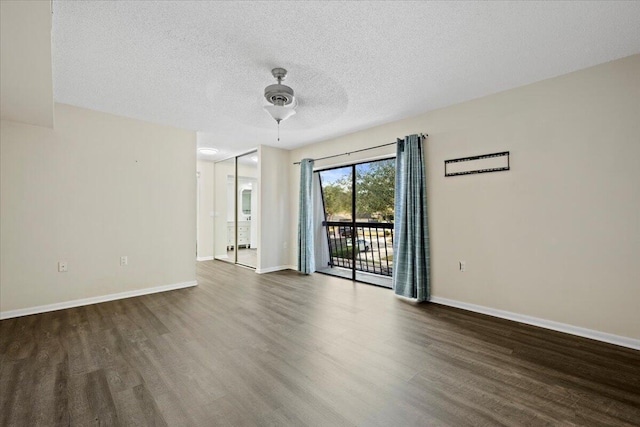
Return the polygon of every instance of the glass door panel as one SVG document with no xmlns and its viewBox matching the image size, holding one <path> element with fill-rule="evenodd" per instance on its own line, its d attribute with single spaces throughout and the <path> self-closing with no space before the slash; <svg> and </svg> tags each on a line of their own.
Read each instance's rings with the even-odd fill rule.
<svg viewBox="0 0 640 427">
<path fill-rule="evenodd" d="M 395 159 L 388 159 L 355 165 L 356 185 L 356 246 L 357 250 L 356 263 L 356 280 L 382 286 L 391 287 L 391 279 L 393 264 L 393 222 L 395 194 Z"/>
<path fill-rule="evenodd" d="M 326 233 L 329 250 L 329 262 L 327 266 L 318 266 L 320 272 L 347 278 L 353 279 L 353 255 L 352 238 L 354 234 L 353 219 L 353 166 L 325 170 L 319 172 L 325 216 L 324 226 Z"/>
</svg>

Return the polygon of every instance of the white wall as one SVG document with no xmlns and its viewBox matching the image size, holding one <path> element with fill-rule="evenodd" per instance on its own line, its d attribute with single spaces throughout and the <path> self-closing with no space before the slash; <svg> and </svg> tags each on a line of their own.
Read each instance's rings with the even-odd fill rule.
<svg viewBox="0 0 640 427">
<path fill-rule="evenodd" d="M 259 239 L 259 255 L 257 272 L 267 272 L 287 268 L 290 264 L 290 234 L 292 219 L 290 207 L 291 201 L 289 189 L 289 170 L 290 166 L 289 151 L 263 145 L 259 147 L 259 183 L 260 187 L 259 198 L 259 209 L 262 214 L 258 217 L 260 234 Z"/>
<path fill-rule="evenodd" d="M 640 54 L 573 73 L 309 146 L 291 152 L 291 161 L 348 151 L 389 142 L 412 133 L 428 132 L 427 157 L 433 296 L 521 314 L 630 338 L 640 339 L 640 167 Z M 445 178 L 443 162 L 447 159 L 503 151 L 511 151 L 511 171 Z M 298 166 L 290 166 L 291 216 L 297 216 Z M 385 152 L 393 152 L 390 148 L 339 158 L 350 162 Z M 290 243 L 295 246 L 295 223 L 290 224 Z M 458 272 L 458 260 L 467 261 L 467 272 Z M 292 246 L 290 262 L 295 260 L 296 249 Z"/>
<path fill-rule="evenodd" d="M 214 227 L 214 163 L 211 161 L 197 160 L 197 171 L 199 174 L 197 185 L 198 197 L 197 232 L 197 245 L 198 249 L 197 258 L 200 260 L 212 259 L 213 255 Z"/>
<path fill-rule="evenodd" d="M 1 183 L 0 224 L 0 310 L 4 312 L 166 285 L 195 281 L 196 189 L 194 171 L 196 167 L 196 133 L 56 103 L 56 127 L 52 129 L 2 121 L 0 128 Z M 57 273 L 57 264 L 60 260 L 68 262 L 68 273 Z M 127 255 L 129 266 L 119 266 L 120 256 Z"/>
</svg>

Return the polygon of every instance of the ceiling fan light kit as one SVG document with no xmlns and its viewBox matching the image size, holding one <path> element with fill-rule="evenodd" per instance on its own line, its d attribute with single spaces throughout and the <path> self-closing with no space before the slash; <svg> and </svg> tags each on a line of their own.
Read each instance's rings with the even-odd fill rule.
<svg viewBox="0 0 640 427">
<path fill-rule="evenodd" d="M 286 78 L 287 70 L 283 68 L 273 68 L 272 73 L 273 77 L 277 79 L 278 83 L 267 86 L 264 91 L 264 96 L 268 103 L 264 108 L 278 124 L 278 141 L 280 140 L 279 135 L 279 128 L 280 122 L 292 116 L 296 113 L 295 109 L 297 104 L 294 94 L 294 90 L 288 86 L 281 83 Z"/>
<path fill-rule="evenodd" d="M 279 123 L 284 120 L 296 114 L 294 107 L 282 106 L 272 105 L 268 105 L 263 108 Z"/>
</svg>

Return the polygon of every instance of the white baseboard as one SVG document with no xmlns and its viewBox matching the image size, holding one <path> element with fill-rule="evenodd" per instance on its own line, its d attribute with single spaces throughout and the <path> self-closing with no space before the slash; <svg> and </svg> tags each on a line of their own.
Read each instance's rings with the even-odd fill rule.
<svg viewBox="0 0 640 427">
<path fill-rule="evenodd" d="M 214 259 L 214 257 L 212 256 L 209 256 L 205 257 L 197 257 L 196 260 L 199 261 L 209 261 Z"/>
<path fill-rule="evenodd" d="M 640 339 L 635 339 L 602 332 L 553 321 L 520 314 L 478 305 L 461 302 L 444 298 L 432 296 L 429 302 L 458 308 L 518 322 L 574 335 L 588 338 L 630 348 L 640 350 Z"/>
<path fill-rule="evenodd" d="M 267 273 L 284 270 L 293 269 L 295 270 L 297 268 L 287 265 L 282 265 L 280 266 L 272 267 L 261 269 L 256 269 L 256 273 L 261 274 Z"/>
<path fill-rule="evenodd" d="M 64 309 L 116 300 L 156 293 L 180 289 L 195 286 L 197 285 L 197 281 L 186 282 L 173 284 L 141 289 L 106 295 L 51 304 L 8 311 L 0 312 L 0 320 L 5 319 L 30 315 L 54 311 Z"/>
</svg>

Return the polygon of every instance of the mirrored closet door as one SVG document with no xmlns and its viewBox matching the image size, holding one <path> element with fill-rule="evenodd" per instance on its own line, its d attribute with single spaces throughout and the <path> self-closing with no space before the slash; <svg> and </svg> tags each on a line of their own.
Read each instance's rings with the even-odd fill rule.
<svg viewBox="0 0 640 427">
<path fill-rule="evenodd" d="M 258 193 L 258 155 L 256 151 L 219 162 L 215 164 L 215 179 L 216 183 L 215 202 L 215 258 L 221 260 L 255 268 L 257 264 L 257 223 L 258 213 L 257 209 Z"/>
</svg>

